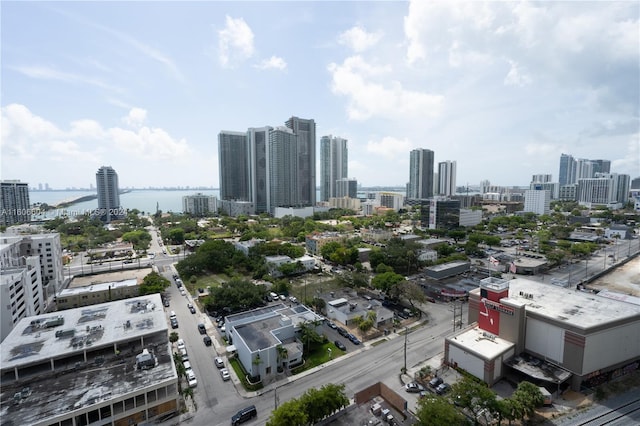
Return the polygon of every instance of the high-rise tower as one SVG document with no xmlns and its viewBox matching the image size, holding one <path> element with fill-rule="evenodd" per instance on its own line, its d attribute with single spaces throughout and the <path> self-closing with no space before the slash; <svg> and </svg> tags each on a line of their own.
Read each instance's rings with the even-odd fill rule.
<svg viewBox="0 0 640 426">
<path fill-rule="evenodd" d="M 321 162 L 320 195 L 322 201 L 327 201 L 331 198 L 337 196 L 336 182 L 341 179 L 348 178 L 348 155 L 347 140 L 339 137 L 333 137 L 330 135 L 321 137 L 320 148 Z"/>
<path fill-rule="evenodd" d="M 410 152 L 410 175 L 409 184 L 407 190 L 407 197 L 413 199 L 424 199 L 433 197 L 434 152 L 427 149 L 415 149 Z"/>
<path fill-rule="evenodd" d="M 566 154 L 561 154 L 560 160 L 559 173 L 559 186 L 565 185 L 572 184 L 577 182 L 576 177 L 576 169 L 577 163 L 573 156 Z"/>
<path fill-rule="evenodd" d="M 258 128 L 249 128 L 247 132 L 249 147 L 249 157 L 250 189 L 251 187 L 250 199 L 254 204 L 256 213 L 269 213 L 268 198 L 269 200 L 269 178 L 267 174 L 268 166 L 268 148 L 269 134 L 273 128 L 269 126 Z"/>
<path fill-rule="evenodd" d="M 316 201 L 316 125 L 314 119 L 304 119 L 293 116 L 286 121 L 286 125 L 297 137 L 296 148 L 297 164 L 297 180 L 295 189 L 300 205 L 313 206 Z"/>
<path fill-rule="evenodd" d="M 103 166 L 96 172 L 96 186 L 97 190 L 99 218 L 108 224 L 111 220 L 116 219 L 121 215 L 121 208 L 119 195 L 118 176 L 114 169 L 110 166 Z"/>
<path fill-rule="evenodd" d="M 31 219 L 29 211 L 30 209 L 30 204 L 28 183 L 22 182 L 18 180 L 5 180 L 0 182 L 0 225 L 9 226 L 16 224 L 29 222 Z"/>
<path fill-rule="evenodd" d="M 220 196 L 221 200 L 229 200 L 246 201 L 250 200 L 249 154 L 247 134 L 243 132 L 221 131 L 218 136 L 219 172 Z"/>
<path fill-rule="evenodd" d="M 271 130 L 269 134 L 267 174 L 269 179 L 268 202 L 270 212 L 276 207 L 296 207 L 307 203 L 300 199 L 300 195 L 298 178 L 300 177 L 299 171 L 300 167 L 299 161 L 300 157 L 297 150 L 298 142 L 298 137 L 290 128 L 280 126 Z"/>
<path fill-rule="evenodd" d="M 447 161 L 438 163 L 438 194 L 441 195 L 452 196 L 456 194 L 456 161 Z"/>
</svg>

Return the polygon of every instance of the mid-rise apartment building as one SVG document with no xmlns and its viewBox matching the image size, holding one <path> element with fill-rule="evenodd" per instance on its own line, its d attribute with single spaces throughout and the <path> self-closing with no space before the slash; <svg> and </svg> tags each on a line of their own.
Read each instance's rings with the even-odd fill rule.
<svg viewBox="0 0 640 426">
<path fill-rule="evenodd" d="M 206 195 L 201 193 L 187 196 L 183 196 L 183 212 L 194 216 L 201 217 L 216 213 L 217 211 L 217 200 L 215 196 Z"/>
</svg>

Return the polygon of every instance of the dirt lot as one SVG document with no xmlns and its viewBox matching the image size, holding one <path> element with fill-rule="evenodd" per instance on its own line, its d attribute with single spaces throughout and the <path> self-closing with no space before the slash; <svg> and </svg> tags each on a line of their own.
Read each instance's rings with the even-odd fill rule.
<svg viewBox="0 0 640 426">
<path fill-rule="evenodd" d="M 620 266 L 610 273 L 594 281 L 588 285 L 589 288 L 598 289 L 606 289 L 613 291 L 638 297 L 640 297 L 640 255 L 624 265 Z"/>
<path fill-rule="evenodd" d="M 143 268 L 141 269 L 127 270 L 94 275 L 90 275 L 79 277 L 74 277 L 69 286 L 69 288 L 74 288 L 86 286 L 94 284 L 114 282 L 132 279 L 137 279 L 140 284 L 144 277 L 149 274 L 152 270 L 151 268 Z"/>
</svg>

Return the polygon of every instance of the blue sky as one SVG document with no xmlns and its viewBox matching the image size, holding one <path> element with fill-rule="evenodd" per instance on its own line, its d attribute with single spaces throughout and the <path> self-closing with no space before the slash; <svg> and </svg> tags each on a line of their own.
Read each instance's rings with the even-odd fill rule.
<svg viewBox="0 0 640 426">
<path fill-rule="evenodd" d="M 13 179 L 60 188 L 95 184 L 95 172 L 101 165 L 111 165 L 118 172 L 121 186 L 218 186 L 217 134 L 222 130 L 244 131 L 249 127 L 282 125 L 291 115 L 316 119 L 318 140 L 327 133 L 349 139 L 349 174 L 365 186 L 406 184 L 410 149 L 433 149 L 436 161 L 456 160 L 458 185 L 476 185 L 485 178 L 498 185 L 527 185 L 533 173 L 551 173 L 557 181 L 560 153 L 568 153 L 580 158 L 612 160 L 612 172 L 640 175 L 640 7 L 638 2 L 302 2 L 200 2 L 1 2 L 2 179 Z"/>
</svg>

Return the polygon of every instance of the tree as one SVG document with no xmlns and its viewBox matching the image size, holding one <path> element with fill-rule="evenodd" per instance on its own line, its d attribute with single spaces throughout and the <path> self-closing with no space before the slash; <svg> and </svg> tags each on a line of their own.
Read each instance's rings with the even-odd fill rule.
<svg viewBox="0 0 640 426">
<path fill-rule="evenodd" d="M 176 343 L 179 338 L 179 337 L 178 333 L 174 332 L 171 332 L 169 336 L 169 341 L 172 343 Z"/>
<path fill-rule="evenodd" d="M 430 395 L 427 397 L 423 398 L 418 401 L 418 408 L 416 412 L 417 424 L 421 426 L 442 425 L 447 425 L 454 426 L 466 424 L 466 419 L 462 413 L 458 411 L 455 407 L 444 398 L 440 396 Z"/>
<path fill-rule="evenodd" d="M 320 344 L 324 341 L 324 337 L 318 333 L 315 329 L 315 323 L 304 321 L 300 326 L 300 339 L 303 343 L 303 349 L 307 354 L 311 352 L 311 347 Z"/>
<path fill-rule="evenodd" d="M 538 386 L 526 381 L 521 381 L 518 385 L 516 390 L 511 398 L 516 401 L 521 405 L 523 414 L 530 419 L 535 411 L 535 407 L 541 406 L 544 402 L 544 398 Z"/>
<path fill-rule="evenodd" d="M 463 375 L 463 379 L 452 385 L 451 394 L 452 399 L 456 400 L 460 406 L 468 409 L 477 423 L 477 419 L 480 413 L 484 409 L 489 409 L 495 406 L 496 395 L 483 383 L 478 382 L 473 378 Z"/>
<path fill-rule="evenodd" d="M 387 295 L 393 298 L 397 297 L 399 293 L 397 286 L 397 284 L 405 280 L 404 276 L 398 274 L 394 272 L 385 272 L 375 276 L 372 280 L 372 285 L 382 291 Z"/>
<path fill-rule="evenodd" d="M 279 345 L 276 347 L 278 359 L 277 363 L 279 368 L 282 363 L 282 367 L 284 367 L 284 362 L 288 357 L 288 349 L 281 345 Z"/>
<path fill-rule="evenodd" d="M 297 399 L 292 399 L 282 404 L 272 412 L 266 424 L 268 426 L 302 426 L 308 424 L 308 417 L 304 410 L 302 402 Z"/>
<path fill-rule="evenodd" d="M 139 287 L 139 295 L 145 295 L 149 294 L 160 293 L 170 286 L 170 282 L 167 279 L 155 272 L 151 272 L 144 278 L 142 283 Z"/>
</svg>

